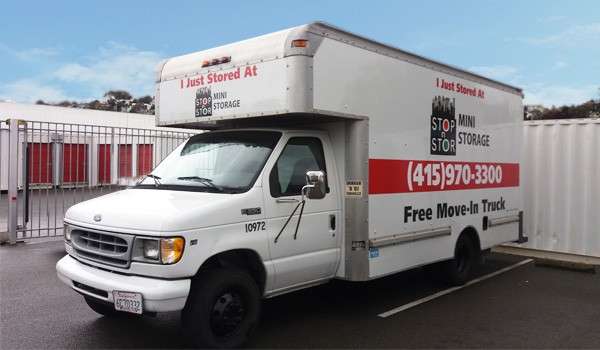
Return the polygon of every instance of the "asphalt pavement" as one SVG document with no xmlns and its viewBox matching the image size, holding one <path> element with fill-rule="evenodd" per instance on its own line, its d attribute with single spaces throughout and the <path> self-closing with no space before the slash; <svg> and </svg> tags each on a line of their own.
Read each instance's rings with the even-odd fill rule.
<svg viewBox="0 0 600 350">
<path fill-rule="evenodd" d="M 255 348 L 600 348 L 600 275 L 536 266 L 532 263 L 526 263 L 511 270 L 385 318 L 377 316 L 382 313 L 446 289 L 445 285 L 424 269 L 416 269 L 367 283 L 355 283 L 339 281 L 263 301 L 260 327 L 248 347 Z M 54 264 L 64 255 L 62 241 L 0 247 L 0 349 L 119 348 L 185 348 L 186 344 L 180 330 L 179 312 L 160 314 L 155 317 L 108 319 L 99 316 L 88 308 L 82 297 L 58 280 Z M 492 253 L 476 275 L 484 276 L 522 261 L 522 257 Z"/>
</svg>

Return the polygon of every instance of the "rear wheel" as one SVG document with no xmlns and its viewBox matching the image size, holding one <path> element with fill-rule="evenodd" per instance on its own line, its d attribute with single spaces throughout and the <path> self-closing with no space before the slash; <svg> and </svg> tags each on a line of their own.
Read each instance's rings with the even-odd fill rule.
<svg viewBox="0 0 600 350">
<path fill-rule="evenodd" d="M 449 283 L 456 285 L 463 285 L 469 280 L 474 269 L 480 261 L 480 252 L 479 252 L 475 242 L 471 239 L 469 235 L 462 234 L 459 238 L 456 244 L 454 258 L 444 263 L 445 274 Z"/>
<path fill-rule="evenodd" d="M 203 272 L 195 282 L 189 295 L 187 304 L 182 313 L 182 321 L 185 333 L 193 345 L 198 347 L 221 348 L 231 348 L 243 345 L 257 325 L 260 311 L 260 292 L 254 280 L 246 272 L 236 269 L 216 269 Z"/>
</svg>

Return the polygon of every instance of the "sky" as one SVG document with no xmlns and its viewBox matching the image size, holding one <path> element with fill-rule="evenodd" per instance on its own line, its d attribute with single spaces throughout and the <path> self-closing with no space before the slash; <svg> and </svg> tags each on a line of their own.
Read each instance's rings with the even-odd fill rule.
<svg viewBox="0 0 600 350">
<path fill-rule="evenodd" d="M 39 99 L 52 102 L 67 100 L 88 101 L 100 98 L 109 89 L 124 89 L 136 96 L 153 95 L 155 68 L 160 59 L 201 50 L 314 21 L 320 20 L 388 44 L 523 88 L 526 104 L 543 104 L 547 106 L 580 103 L 600 96 L 600 0 L 556 1 L 551 0 L 453 1 L 414 0 L 408 1 L 341 1 L 313 0 L 293 1 L 201 1 L 111 1 L 62 1 L 4 0 L 0 8 L 0 100 L 31 103 Z"/>
</svg>

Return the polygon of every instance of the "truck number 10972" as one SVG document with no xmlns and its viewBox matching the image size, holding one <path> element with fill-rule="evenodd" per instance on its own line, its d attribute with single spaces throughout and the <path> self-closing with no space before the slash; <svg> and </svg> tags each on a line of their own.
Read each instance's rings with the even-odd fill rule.
<svg viewBox="0 0 600 350">
<path fill-rule="evenodd" d="M 266 223 L 264 222 L 266 221 L 259 221 L 255 222 L 247 223 L 245 225 L 245 232 L 252 232 L 261 231 L 265 230 Z"/>
</svg>

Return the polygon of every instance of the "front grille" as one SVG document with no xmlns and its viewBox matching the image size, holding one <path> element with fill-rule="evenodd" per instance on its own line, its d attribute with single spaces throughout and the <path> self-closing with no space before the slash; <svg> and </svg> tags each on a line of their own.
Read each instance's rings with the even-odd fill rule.
<svg viewBox="0 0 600 350">
<path fill-rule="evenodd" d="M 133 240 L 133 236 L 111 233 L 100 232 L 81 229 L 74 229 L 71 234 L 71 238 L 75 252 L 79 257 L 113 266 L 129 268 L 130 260 L 130 251 Z"/>
<path fill-rule="evenodd" d="M 128 248 L 128 244 L 124 239 L 111 235 L 100 233 L 86 231 L 82 231 L 76 238 L 79 244 L 83 247 L 90 249 L 97 250 L 102 252 L 115 253 L 123 253 L 127 252 Z"/>
</svg>

